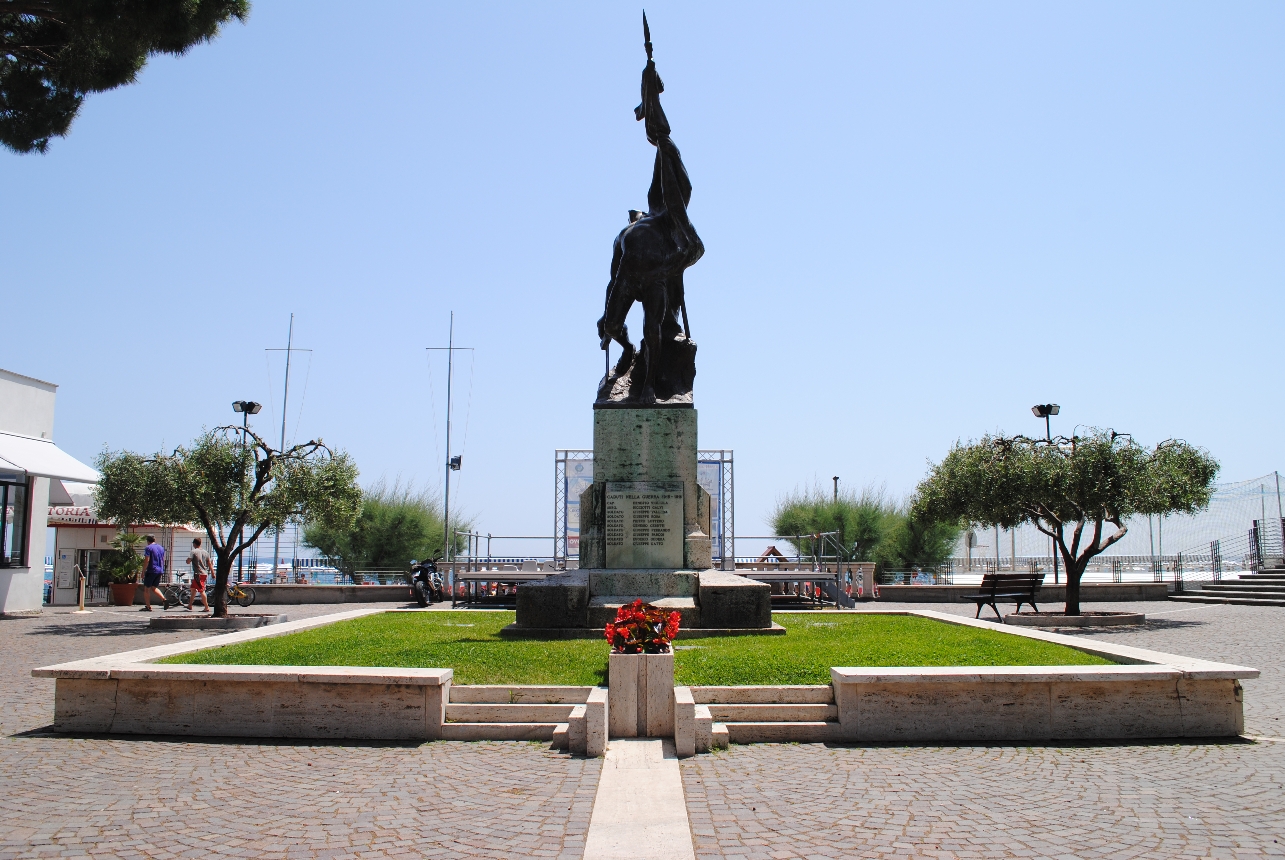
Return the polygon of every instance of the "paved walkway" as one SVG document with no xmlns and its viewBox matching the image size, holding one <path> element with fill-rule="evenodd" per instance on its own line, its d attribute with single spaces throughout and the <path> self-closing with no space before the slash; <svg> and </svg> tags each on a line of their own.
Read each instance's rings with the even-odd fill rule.
<svg viewBox="0 0 1285 860">
<path fill-rule="evenodd" d="M 582 857 L 603 763 L 576 759 L 527 743 L 342 744 L 61 737 L 40 732 L 52 719 L 53 682 L 29 678 L 33 666 L 209 635 L 147 632 L 142 612 L 102 610 L 84 617 L 56 611 L 39 618 L 0 621 L 0 697 L 0 858 L 84 856 L 119 857 Z M 754 745 L 685 760 L 679 766 L 696 858 L 889 857 L 1285 857 L 1285 742 L 1203 744 L 925 747 Z M 1271 608 L 1151 603 L 1127 605 L 1150 613 L 1147 627 L 1075 634 L 1257 666 L 1264 677 L 1245 683 L 1247 729 L 1258 736 L 1285 737 L 1285 611 Z M 286 607 L 291 618 L 325 614 L 356 606 Z M 970 606 L 911 605 L 970 614 Z"/>
<path fill-rule="evenodd" d="M 595 799 L 584 854 L 585 860 L 629 860 L 650 855 L 647 846 L 663 847 L 664 860 L 694 860 L 690 830 L 678 760 L 671 740 L 640 738 L 617 738 L 609 742 Z"/>
<path fill-rule="evenodd" d="M 340 744 L 61 737 L 38 732 L 52 722 L 53 683 L 28 675 L 34 666 L 193 638 L 207 634 L 146 632 L 146 615 L 132 610 L 102 611 L 84 617 L 52 612 L 37 618 L 0 621 L 0 695 L 4 703 L 0 736 L 0 858 L 57 857 L 184 858 L 581 857 L 602 761 L 575 759 L 531 743 Z M 292 619 L 330 613 L 359 605 L 287 606 Z"/>
<path fill-rule="evenodd" d="M 682 771 L 697 858 L 890 857 L 979 858 L 987 857 L 1130 858 L 1212 857 L 1235 858 L 1285 856 L 1285 742 L 1106 746 L 832 747 L 820 744 L 734 746 L 727 752 L 684 760 Z M 1285 612 L 1277 608 L 1150 603 L 1116 605 L 1093 604 L 1092 609 L 1129 608 L 1147 612 L 1152 619 L 1144 628 L 1119 628 L 1080 635 L 1262 668 L 1262 678 L 1245 682 L 1247 732 L 1285 738 Z M 925 608 L 972 615 L 973 607 L 919 604 L 883 604 L 893 608 Z"/>
</svg>

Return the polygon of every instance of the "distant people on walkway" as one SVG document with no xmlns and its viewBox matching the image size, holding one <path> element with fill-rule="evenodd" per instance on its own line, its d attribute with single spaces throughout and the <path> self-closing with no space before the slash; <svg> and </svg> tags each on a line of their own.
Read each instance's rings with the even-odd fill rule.
<svg viewBox="0 0 1285 860">
<path fill-rule="evenodd" d="M 163 547 L 155 542 L 154 536 L 149 534 L 145 536 L 147 544 L 144 549 L 146 564 L 144 571 L 144 588 L 143 593 L 145 605 L 140 611 L 151 612 L 150 594 L 154 591 L 162 603 L 163 608 L 168 608 L 168 600 L 159 587 L 164 573 L 165 551 Z"/>
<path fill-rule="evenodd" d="M 192 542 L 193 548 L 187 559 L 187 564 L 192 565 L 192 578 L 189 591 L 189 600 L 186 610 L 193 611 L 195 597 L 199 594 L 205 612 L 211 611 L 207 597 L 207 580 L 212 571 L 212 562 L 210 554 L 202 548 L 202 539 L 194 538 Z"/>
</svg>

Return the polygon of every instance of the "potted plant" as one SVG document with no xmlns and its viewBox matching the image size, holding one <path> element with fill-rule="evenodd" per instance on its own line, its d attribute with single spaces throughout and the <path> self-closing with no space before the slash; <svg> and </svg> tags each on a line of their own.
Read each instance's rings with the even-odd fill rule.
<svg viewBox="0 0 1285 860">
<path fill-rule="evenodd" d="M 604 633 L 611 646 L 608 675 L 609 699 L 613 704 L 608 713 L 610 735 L 621 737 L 672 737 L 674 730 L 674 657 L 671 643 L 679 631 L 680 615 L 677 611 L 668 611 L 636 600 L 618 609 L 615 621 L 607 623 Z"/>
<path fill-rule="evenodd" d="M 106 573 L 111 584 L 112 604 L 118 606 L 133 605 L 136 593 L 138 576 L 143 571 L 146 561 L 137 551 L 145 539 L 143 535 L 125 532 L 119 532 L 108 545 L 112 548 L 102 554 L 99 569 Z"/>
<path fill-rule="evenodd" d="M 671 643 L 679 630 L 680 614 L 676 611 L 667 611 L 644 603 L 640 599 L 619 608 L 614 622 L 609 622 L 605 628 L 605 637 L 612 645 L 612 654 L 661 654 L 672 652 Z"/>
</svg>

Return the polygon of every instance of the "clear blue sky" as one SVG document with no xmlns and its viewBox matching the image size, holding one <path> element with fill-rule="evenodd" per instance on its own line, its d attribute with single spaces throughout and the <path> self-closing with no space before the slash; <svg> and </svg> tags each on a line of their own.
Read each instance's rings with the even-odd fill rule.
<svg viewBox="0 0 1285 860">
<path fill-rule="evenodd" d="M 905 494 L 956 439 L 1044 429 L 1028 411 L 1038 401 L 1063 405 L 1054 431 L 1108 425 L 1150 444 L 1174 435 L 1210 449 L 1228 481 L 1280 469 L 1284 175 L 1285 5 L 1278 3 L 969 3 L 711 4 L 648 3 L 667 112 L 695 186 L 690 212 L 708 251 L 687 278 L 702 446 L 736 450 L 738 532 L 756 534 L 780 493 L 835 476 Z M 85 461 L 104 447 L 154 451 L 233 418 L 232 399 L 268 400 L 259 428 L 280 420 L 280 363 L 269 368 L 263 349 L 284 345 L 288 315 L 296 313 L 296 343 L 315 350 L 297 375 L 290 436 L 318 436 L 354 454 L 366 483 L 387 475 L 434 485 L 440 477 L 443 367 L 434 368 L 438 405 L 432 408 L 425 346 L 445 344 L 452 309 L 459 344 L 476 348 L 468 411 L 469 363 L 457 376 L 461 504 L 485 531 L 547 534 L 552 528 L 552 450 L 591 446 L 591 403 L 603 360 L 595 339 L 614 235 L 645 198 L 653 151 L 632 115 L 643 61 L 638 4 L 366 4 L 257 1 L 249 20 L 180 59 L 154 58 L 134 86 L 89 98 L 71 133 L 43 156 L 0 153 L 0 249 L 4 323 L 0 367 L 60 383 L 56 440 Z"/>
</svg>

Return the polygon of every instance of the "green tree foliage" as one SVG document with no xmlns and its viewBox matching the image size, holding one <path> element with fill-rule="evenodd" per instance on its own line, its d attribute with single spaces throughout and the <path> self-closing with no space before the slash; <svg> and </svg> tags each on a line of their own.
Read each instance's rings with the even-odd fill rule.
<svg viewBox="0 0 1285 860">
<path fill-rule="evenodd" d="M 355 466 L 344 452 L 333 452 L 317 439 L 278 452 L 250 430 L 246 445 L 241 442 L 242 427 L 228 426 L 204 433 L 189 447 L 178 447 L 173 454 L 148 457 L 129 452 L 103 452 L 96 463 L 101 476 L 94 495 L 99 516 L 123 527 L 136 522 L 179 523 L 199 522 L 206 530 L 215 559 L 214 615 L 226 615 L 226 585 L 235 559 L 267 529 L 282 527 L 288 522 L 318 521 L 336 529 L 349 526 L 359 514 L 361 495 Z"/>
<path fill-rule="evenodd" d="M 0 143 L 17 152 L 45 151 L 52 136 L 65 136 L 87 94 L 110 90 L 134 81 L 150 55 L 158 53 L 181 55 L 194 45 L 214 39 L 223 24 L 233 18 L 245 22 L 249 12 L 249 0 L 0 0 Z"/>
<path fill-rule="evenodd" d="M 949 558 L 962 529 L 958 522 L 935 520 L 916 515 L 908 506 L 900 506 L 887 521 L 887 526 L 874 554 L 874 559 L 885 571 L 904 571 L 936 568 Z"/>
<path fill-rule="evenodd" d="M 908 508 L 887 499 L 882 492 L 868 488 L 860 493 L 841 493 L 837 499 L 820 486 L 807 491 L 795 491 L 778 501 L 770 521 L 776 535 L 797 537 L 792 542 L 802 555 L 834 555 L 834 543 L 830 541 L 815 542 L 809 535 L 834 531 L 844 560 L 877 562 L 889 570 L 904 570 L 937 566 L 947 559 L 961 529 L 956 523 L 929 520 L 913 516 Z"/>
<path fill-rule="evenodd" d="M 390 487 L 381 481 L 362 494 L 361 514 L 351 525 L 336 527 L 319 520 L 308 521 L 304 533 L 305 543 L 317 549 L 343 571 L 350 574 L 358 570 L 406 569 L 412 560 L 438 558 L 443 554 L 444 530 L 440 503 L 428 494 L 395 484 Z M 467 528 L 468 523 L 452 522 L 454 528 Z"/>
<path fill-rule="evenodd" d="M 1207 452 L 1180 441 L 1169 440 L 1148 451 L 1127 435 L 1093 429 L 1085 435 L 1048 441 L 1023 437 L 986 437 L 967 445 L 956 445 L 919 485 L 912 511 L 927 519 L 966 521 L 988 527 L 1012 528 L 1028 522 L 1053 539 L 1066 569 L 1066 614 L 1079 615 L 1079 583 L 1089 561 L 1126 535 L 1125 519 L 1131 515 L 1193 513 L 1207 507 L 1219 466 Z"/>
</svg>

